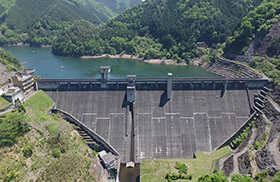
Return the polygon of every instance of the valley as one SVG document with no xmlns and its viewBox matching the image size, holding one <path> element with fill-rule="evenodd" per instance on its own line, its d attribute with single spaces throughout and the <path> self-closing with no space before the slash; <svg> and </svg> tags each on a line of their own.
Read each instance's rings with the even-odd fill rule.
<svg viewBox="0 0 280 182">
<path fill-rule="evenodd" d="M 143 181 L 141 182 L 167 181 L 228 182 L 279 182 L 280 176 L 279 167 L 280 86 L 280 0 L 223 1 L 219 0 L 83 0 L 1 0 L 0 5 L 0 34 L 1 90 L 13 89 L 12 77 L 16 72 L 34 68 L 37 81 L 33 90 L 40 89 L 45 91 L 38 91 L 23 104 L 17 103 L 11 104 L 2 99 L 0 104 L 4 111 L 13 106 L 14 110 L 0 115 L 0 181 L 109 181 L 108 175 L 120 182 Z M 101 165 L 97 156 L 102 150 L 111 151 L 118 161 L 113 171 L 108 168 L 108 163 Z M 100 77 L 102 66 L 111 66 L 108 77 Z"/>
</svg>

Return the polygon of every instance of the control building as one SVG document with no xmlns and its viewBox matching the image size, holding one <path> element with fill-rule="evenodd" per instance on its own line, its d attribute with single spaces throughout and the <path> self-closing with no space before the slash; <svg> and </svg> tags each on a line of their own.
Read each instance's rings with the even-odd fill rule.
<svg viewBox="0 0 280 182">
<path fill-rule="evenodd" d="M 19 72 L 18 72 L 13 76 L 12 77 L 13 85 L 22 89 L 24 96 L 25 97 L 26 97 L 32 93 L 34 91 L 35 83 L 33 80 L 34 76 L 34 69 L 26 69 L 26 70 Z"/>
</svg>

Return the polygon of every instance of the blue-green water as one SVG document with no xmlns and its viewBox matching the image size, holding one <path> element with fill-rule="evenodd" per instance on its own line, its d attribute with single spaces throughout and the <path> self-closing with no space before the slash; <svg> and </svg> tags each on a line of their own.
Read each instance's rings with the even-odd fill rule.
<svg viewBox="0 0 280 182">
<path fill-rule="evenodd" d="M 35 69 L 35 74 L 43 78 L 75 78 L 77 79 L 100 78 L 99 73 L 99 66 L 111 66 L 111 72 L 109 75 L 109 79 L 118 78 L 126 78 L 127 75 L 135 75 L 139 78 L 165 78 L 167 73 L 173 73 L 173 77 L 217 77 L 216 75 L 208 73 L 199 67 L 191 66 L 158 65 L 154 65 L 142 62 L 138 60 L 120 59 L 104 59 L 106 58 L 93 59 L 67 58 L 53 55 L 51 52 L 51 48 L 38 48 L 23 46 L 17 46 L 13 47 L 4 47 L 4 50 L 10 53 L 15 57 L 16 57 L 23 63 L 26 68 Z M 61 68 L 63 65 L 64 69 Z"/>
</svg>

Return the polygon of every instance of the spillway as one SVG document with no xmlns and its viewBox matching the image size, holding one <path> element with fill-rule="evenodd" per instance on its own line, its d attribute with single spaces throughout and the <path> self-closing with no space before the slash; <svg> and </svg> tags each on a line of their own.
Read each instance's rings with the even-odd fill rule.
<svg viewBox="0 0 280 182">
<path fill-rule="evenodd" d="M 140 87 L 135 92 L 135 101 L 132 105 L 133 109 L 133 126 L 131 123 L 131 112 L 126 100 L 127 92 L 120 85 L 116 85 L 116 89 L 91 89 L 87 90 L 75 83 L 76 86 L 71 85 L 71 89 L 67 90 L 65 84 L 62 89 L 45 89 L 46 93 L 55 101 L 56 107 L 70 113 L 92 130 L 100 135 L 114 147 L 119 153 L 121 158 L 121 162 L 127 162 L 131 160 L 131 147 L 133 147 L 135 162 L 141 162 L 145 159 L 154 158 L 192 158 L 195 152 L 207 152 L 212 151 L 241 127 L 249 116 L 254 102 L 254 95 L 259 93 L 260 86 L 248 89 L 243 83 L 238 83 L 237 87 L 232 87 L 226 91 L 221 90 L 222 86 L 214 88 L 213 85 L 198 88 L 194 87 L 190 88 L 180 87 L 172 91 L 170 100 L 166 99 L 166 88 L 150 83 L 153 87 Z"/>
</svg>

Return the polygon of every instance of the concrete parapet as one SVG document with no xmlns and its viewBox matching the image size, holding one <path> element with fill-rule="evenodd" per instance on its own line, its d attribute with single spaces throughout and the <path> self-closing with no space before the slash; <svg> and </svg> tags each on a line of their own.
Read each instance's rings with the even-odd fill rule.
<svg viewBox="0 0 280 182">
<path fill-rule="evenodd" d="M 247 80 L 249 81 L 245 81 L 246 86 L 251 89 L 254 88 L 259 88 L 259 89 L 264 87 L 268 81 L 266 80 L 260 80 L 256 81 L 252 80 Z"/>
<path fill-rule="evenodd" d="M 66 120 L 70 122 L 71 123 L 75 124 L 75 125 L 80 127 L 83 130 L 98 143 L 102 144 L 107 152 L 111 152 L 113 154 L 117 156 L 119 156 L 119 154 L 116 149 L 115 149 L 104 139 L 99 135 L 93 131 L 77 119 L 75 117 L 68 113 L 60 109 L 54 108 L 50 110 L 54 113 L 60 113 L 64 115 Z"/>
<path fill-rule="evenodd" d="M 174 78 L 170 75 L 167 79 L 138 79 L 133 82 L 135 86 L 136 90 L 166 90 L 167 87 L 173 90 L 221 90 L 226 88 L 228 90 L 245 89 L 243 88 L 256 89 L 261 89 L 269 81 L 264 79 L 238 79 L 210 78 Z M 105 82 L 101 80 L 85 79 L 65 79 L 61 80 L 55 79 L 42 79 L 37 81 L 38 89 L 46 91 L 57 91 L 55 90 L 64 91 L 82 91 L 105 90 L 126 90 L 128 84 L 127 79 L 122 79 L 106 80 Z"/>
</svg>

